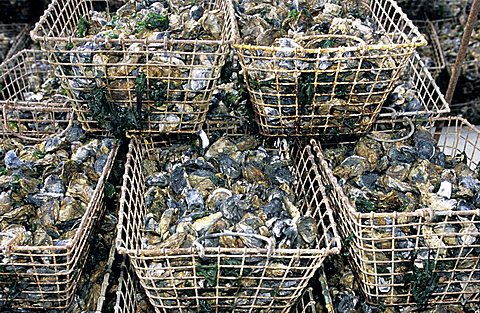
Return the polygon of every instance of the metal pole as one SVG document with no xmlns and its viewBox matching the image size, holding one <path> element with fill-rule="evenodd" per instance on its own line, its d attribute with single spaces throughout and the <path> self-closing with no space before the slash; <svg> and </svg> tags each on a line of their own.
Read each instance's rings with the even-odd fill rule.
<svg viewBox="0 0 480 313">
<path fill-rule="evenodd" d="M 457 85 L 461 70 L 461 65 L 463 64 L 466 54 L 468 46 L 472 33 L 474 27 L 476 22 L 480 6 L 480 0 L 473 0 L 473 2 L 464 31 L 460 47 L 455 63 L 451 77 L 449 83 L 446 95 L 446 100 L 449 104 L 451 103 L 456 86 Z"/>
</svg>

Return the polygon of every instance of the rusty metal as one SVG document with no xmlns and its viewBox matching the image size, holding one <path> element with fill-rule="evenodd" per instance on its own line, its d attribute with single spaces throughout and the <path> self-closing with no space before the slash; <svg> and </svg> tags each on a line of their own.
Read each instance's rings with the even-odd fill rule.
<svg viewBox="0 0 480 313">
<path fill-rule="evenodd" d="M 449 84 L 446 95 L 446 99 L 448 103 L 451 103 L 456 86 L 457 85 L 461 70 L 461 67 L 465 58 L 468 46 L 472 33 L 474 27 L 477 20 L 478 13 L 480 8 L 480 0 L 473 0 L 472 6 L 465 27 L 460 47 L 455 63 L 452 74 L 450 79 Z"/>
</svg>

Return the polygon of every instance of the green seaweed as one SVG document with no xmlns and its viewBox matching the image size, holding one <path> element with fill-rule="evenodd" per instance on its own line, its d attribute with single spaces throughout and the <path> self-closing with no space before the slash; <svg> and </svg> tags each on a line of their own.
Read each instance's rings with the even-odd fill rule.
<svg viewBox="0 0 480 313">
<path fill-rule="evenodd" d="M 215 286 L 217 282 L 217 277 L 218 267 L 216 264 L 212 265 L 197 264 L 196 267 L 196 274 L 203 277 L 208 285 L 211 286 Z"/>
<path fill-rule="evenodd" d="M 138 130 L 142 128 L 143 121 L 145 118 L 145 114 L 138 110 L 128 107 L 123 107 L 116 105 L 112 105 L 108 99 L 106 90 L 103 88 L 95 88 L 92 92 L 88 101 L 88 105 L 91 110 L 91 114 L 95 118 L 99 125 L 108 131 L 112 132 L 115 137 L 120 138 L 124 136 L 126 131 L 133 130 Z"/>
<path fill-rule="evenodd" d="M 47 153 L 45 152 L 43 152 L 39 150 L 35 149 L 33 153 L 33 157 L 35 157 L 37 159 L 41 159 L 45 157 Z"/>
<path fill-rule="evenodd" d="M 166 31 L 169 27 L 169 21 L 168 16 L 159 14 L 154 12 L 150 12 L 145 16 L 143 20 L 138 22 L 136 26 L 136 32 L 139 33 L 145 30 L 153 30 Z"/>
<path fill-rule="evenodd" d="M 423 268 L 420 268 L 414 265 L 413 264 L 412 287 L 412 292 L 414 300 L 418 305 L 420 309 L 424 308 L 426 306 L 431 295 L 434 291 L 438 283 L 438 275 L 434 272 L 435 266 L 435 262 L 428 259 L 423 261 Z"/>
<path fill-rule="evenodd" d="M 156 82 L 151 83 L 149 95 L 150 101 L 154 101 L 155 105 L 159 106 L 163 104 L 167 99 L 168 84 L 162 81 L 154 81 Z"/>
<path fill-rule="evenodd" d="M 83 17 L 81 17 L 78 22 L 76 32 L 76 36 L 81 38 L 86 36 L 87 33 L 90 26 L 88 20 Z"/>
<path fill-rule="evenodd" d="M 362 196 L 357 198 L 356 198 L 355 202 L 357 210 L 358 210 L 363 213 L 373 212 L 377 210 L 377 209 L 374 202 L 371 201 Z"/>
</svg>

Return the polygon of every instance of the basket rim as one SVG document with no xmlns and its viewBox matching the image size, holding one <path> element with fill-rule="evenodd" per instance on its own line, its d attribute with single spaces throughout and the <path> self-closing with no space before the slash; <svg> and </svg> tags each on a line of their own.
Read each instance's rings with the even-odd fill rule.
<svg viewBox="0 0 480 313">
<path fill-rule="evenodd" d="M 279 255 L 296 255 L 300 257 L 303 256 L 310 255 L 314 257 L 321 257 L 329 255 L 340 249 L 337 247 L 328 248 L 308 249 L 299 248 L 295 249 L 281 249 L 273 248 L 271 251 L 264 248 L 235 248 L 213 247 L 204 247 L 205 257 L 214 257 L 221 253 L 238 253 L 239 256 L 251 256 L 253 257 L 261 255 L 265 256 L 266 255 L 273 258 Z M 200 253 L 194 247 L 173 249 L 172 248 L 152 249 L 128 249 L 117 245 L 117 252 L 122 255 L 127 255 L 132 258 L 141 257 L 148 257 L 167 256 L 182 255 L 200 258 Z"/>
<path fill-rule="evenodd" d="M 421 208 L 411 212 L 375 212 L 365 213 L 359 212 L 346 195 L 343 189 L 338 182 L 338 180 L 334 175 L 323 155 L 323 149 L 319 143 L 315 139 L 311 139 L 310 142 L 322 167 L 324 167 L 330 181 L 332 182 L 333 186 L 342 199 L 342 205 L 346 206 L 351 216 L 355 218 L 355 224 L 362 226 L 358 221 L 359 219 L 372 218 L 391 218 L 396 219 L 400 217 L 425 217 L 427 220 L 436 216 L 469 216 L 480 215 L 480 208 L 474 210 L 456 211 L 451 210 L 447 211 L 435 211 L 429 208 Z M 463 127 L 469 127 L 480 136 L 480 130 L 478 129 L 464 118 L 459 116 L 454 116 L 450 117 L 436 117 L 422 120 L 430 122 L 456 121 Z M 396 122 L 391 120 L 385 121 L 381 121 L 377 120 L 374 124 L 385 122 Z"/>
<path fill-rule="evenodd" d="M 364 45 L 344 46 L 339 47 L 319 48 L 307 48 L 305 49 L 296 47 L 298 48 L 275 47 L 271 46 L 255 45 L 234 43 L 233 47 L 238 50 L 256 50 L 273 52 L 294 53 L 320 54 L 324 53 L 345 52 L 350 52 L 359 51 L 363 53 L 373 50 L 392 50 L 406 48 L 415 48 L 428 45 L 428 43 L 422 34 L 419 41 L 415 41 L 411 43 L 395 44 L 368 44 Z"/>
<path fill-rule="evenodd" d="M 92 210 L 94 205 L 97 203 L 102 202 L 103 191 L 104 185 L 111 171 L 120 144 L 117 141 L 113 146 L 109 153 L 106 163 L 98 180 L 94 191 L 89 202 L 84 214 L 81 219 L 80 223 L 73 237 L 70 242 L 64 245 L 52 246 L 54 245 L 44 246 L 39 246 L 11 245 L 7 246 L 7 251 L 6 255 L 24 251 L 30 251 L 47 250 L 49 251 L 68 250 L 63 254 L 68 255 L 71 251 L 70 249 L 74 248 L 81 239 L 81 232 L 80 230 L 84 228 L 87 221 L 87 213 Z M 70 260 L 65 263 L 67 264 L 74 263 L 76 260 Z"/>
</svg>

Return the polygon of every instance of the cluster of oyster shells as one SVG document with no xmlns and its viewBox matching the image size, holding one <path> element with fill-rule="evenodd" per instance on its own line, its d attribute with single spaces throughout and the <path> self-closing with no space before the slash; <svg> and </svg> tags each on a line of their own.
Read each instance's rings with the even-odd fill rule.
<svg viewBox="0 0 480 313">
<path fill-rule="evenodd" d="M 73 238 L 90 201 L 99 178 L 102 173 L 114 143 L 111 139 L 100 139 L 86 140 L 83 130 L 79 127 L 72 127 L 64 137 L 54 137 L 34 145 L 24 144 L 13 139 L 4 139 L 0 145 L 0 246 L 3 251 L 11 245 L 24 246 L 60 246 L 68 244 Z"/>
<path fill-rule="evenodd" d="M 354 147 L 345 146 L 326 150 L 326 159 L 330 160 L 333 172 L 338 178 L 345 191 L 360 212 L 411 212 L 421 208 L 430 208 L 437 211 L 469 210 L 480 205 L 480 187 L 479 172 L 471 170 L 466 163 L 466 155 L 447 156 L 436 147 L 436 142 L 429 131 L 419 126 L 415 131 L 412 137 L 403 141 L 392 143 L 381 142 L 376 139 L 365 137 L 360 139 Z M 386 139 L 391 139 L 390 134 L 374 134 Z"/>
<path fill-rule="evenodd" d="M 240 30 L 240 35 L 244 44 L 268 46 L 275 45 L 297 47 L 301 46 L 301 42 L 295 41 L 309 35 L 331 34 L 356 36 L 364 40 L 367 44 L 383 42 L 387 43 L 387 39 L 383 37 L 381 31 L 377 28 L 376 24 L 359 6 L 355 6 L 353 2 L 336 0 L 316 1 L 279 1 L 275 3 L 268 1 L 241 1 L 235 2 L 235 6 Z M 294 40 L 284 40 L 290 38 Z"/>
<path fill-rule="evenodd" d="M 460 46 L 464 27 L 457 19 L 435 22 L 436 28 L 443 51 L 447 64 L 454 65 Z M 480 56 L 480 29 L 478 28 L 474 28 L 465 59 L 466 63 L 479 60 Z M 467 75 L 471 75 L 474 77 L 478 78 L 479 74 L 478 72 L 468 72 L 462 74 Z"/>
<path fill-rule="evenodd" d="M 275 243 L 277 248 L 310 248 L 316 243 L 316 223 L 312 217 L 301 216 L 292 190 L 295 177 L 289 169 L 289 160 L 284 159 L 278 152 L 264 149 L 254 136 L 245 136 L 235 139 L 224 136 L 213 143 L 203 156 L 196 149 L 183 145 L 162 151 L 157 159 L 146 159 L 143 165 L 146 173 L 150 173 L 145 182 L 148 189 L 145 195 L 145 202 L 150 212 L 146 217 L 143 249 L 149 249 L 191 247 L 194 241 L 207 234 L 229 231 L 240 233 L 260 235 L 269 238 Z M 208 239 L 201 241 L 205 246 L 239 248 L 265 248 L 266 242 L 253 237 L 240 237 L 224 236 L 216 239 Z"/>
</svg>

